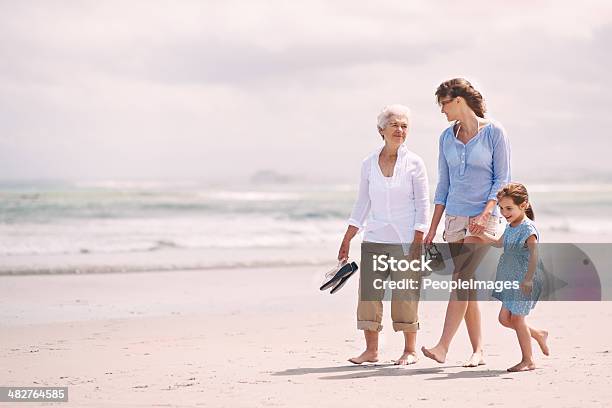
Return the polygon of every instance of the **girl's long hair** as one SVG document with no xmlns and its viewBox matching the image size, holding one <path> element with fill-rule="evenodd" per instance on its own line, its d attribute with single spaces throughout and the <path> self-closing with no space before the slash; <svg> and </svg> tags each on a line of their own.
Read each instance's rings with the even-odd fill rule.
<svg viewBox="0 0 612 408">
<path fill-rule="evenodd" d="M 528 203 L 525 213 L 530 220 L 535 220 L 535 217 L 532 205 L 531 205 L 526 187 L 522 184 L 518 183 L 509 183 L 497 192 L 497 201 L 499 202 L 502 198 L 507 197 L 511 198 L 514 204 L 518 205 L 522 204 L 526 202 Z"/>
</svg>

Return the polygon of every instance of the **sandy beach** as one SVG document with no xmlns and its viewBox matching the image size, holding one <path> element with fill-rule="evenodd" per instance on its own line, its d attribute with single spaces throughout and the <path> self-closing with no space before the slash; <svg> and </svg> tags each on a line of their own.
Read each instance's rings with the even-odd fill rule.
<svg viewBox="0 0 612 408">
<path fill-rule="evenodd" d="M 179 407 L 243 408 L 262 407 L 575 408 L 612 407 L 612 164 L 607 119 L 611 99 L 602 90 L 611 70 L 612 2 L 530 2 L 528 10 L 518 2 L 350 1 L 0 1 L 0 340 L 0 407 L 124 408 Z M 392 331 L 391 302 L 385 301 L 377 363 L 356 365 L 348 361 L 366 350 L 364 332 L 357 329 L 358 280 L 365 269 L 373 279 L 361 287 L 415 289 L 421 273 L 416 365 L 394 365 L 404 352 L 404 333 Z M 442 333 L 451 290 L 474 292 L 480 300 L 482 344 L 472 329 L 479 324 L 468 317 L 476 349 L 484 345 L 485 364 L 464 369 L 473 349 L 462 323 L 443 364 L 423 356 L 421 347 L 434 348 Z M 533 279 L 531 293 L 539 302 L 526 321 L 532 328 L 548 330 L 549 357 L 532 341 L 536 370 L 508 373 L 523 357 L 515 331 L 499 324 L 500 301 L 487 300 L 495 289 L 514 315 L 526 311 L 528 304 L 512 304 Z M 410 244 L 421 240 L 438 245 L 426 254 L 374 251 L 366 244 L 360 270 L 335 294 L 319 291 L 325 277 L 344 258 L 361 263 L 361 242 Z M 482 259 L 468 244 L 452 255 L 479 264 L 474 272 L 453 261 L 446 241 L 459 242 L 467 231 L 492 233 L 499 210 L 510 224 L 502 247 L 491 248 Z M 67 401 L 3 401 L 9 389 L 45 388 L 67 388 Z M 395 305 L 396 327 L 416 328 L 412 304 Z M 361 327 L 377 328 L 378 309 L 360 315 Z M 520 319 L 513 319 L 526 353 L 526 330 Z M 534 234 L 541 245 L 520 249 Z M 461 314 L 451 312 L 446 332 Z M 532 331 L 542 344 L 545 334 Z"/>
<path fill-rule="evenodd" d="M 460 331 L 444 365 L 422 357 L 414 367 L 396 367 L 391 362 L 400 355 L 403 344 L 401 333 L 393 333 L 387 307 L 381 340 L 380 363 L 356 367 L 345 360 L 359 353 L 364 345 L 361 332 L 356 330 L 355 311 L 358 279 L 353 279 L 335 296 L 318 291 L 322 268 L 310 267 L 158 272 L 111 274 L 0 277 L 0 315 L 2 337 L 0 363 L 3 372 L 1 386 L 68 386 L 69 402 L 44 405 L 84 407 L 173 407 L 332 406 L 336 407 L 375 406 L 452 406 L 604 407 L 612 398 L 608 385 L 612 376 L 609 327 L 612 322 L 612 312 L 607 302 L 542 302 L 534 309 L 532 324 L 550 330 L 551 357 L 545 357 L 536 351 L 538 370 L 529 373 L 511 374 L 504 370 L 520 360 L 520 351 L 513 333 L 497 324 L 498 302 L 483 302 L 482 308 L 487 364 L 475 369 L 464 369 L 459 364 L 468 356 L 469 344 L 464 327 Z M 434 344 L 442 325 L 445 307 L 444 302 L 421 302 L 418 346 Z"/>
</svg>

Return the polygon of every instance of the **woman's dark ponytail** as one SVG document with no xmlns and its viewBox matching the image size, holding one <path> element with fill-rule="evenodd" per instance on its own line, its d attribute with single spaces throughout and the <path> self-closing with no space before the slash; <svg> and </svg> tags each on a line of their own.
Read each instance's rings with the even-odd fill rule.
<svg viewBox="0 0 612 408">
<path fill-rule="evenodd" d="M 438 102 L 438 104 L 443 97 L 449 97 L 453 98 L 458 97 L 463 97 L 471 110 L 479 117 L 485 118 L 486 108 L 483 96 L 479 91 L 475 89 L 469 81 L 463 78 L 454 78 L 441 83 L 438 87 L 435 93 Z"/>
</svg>

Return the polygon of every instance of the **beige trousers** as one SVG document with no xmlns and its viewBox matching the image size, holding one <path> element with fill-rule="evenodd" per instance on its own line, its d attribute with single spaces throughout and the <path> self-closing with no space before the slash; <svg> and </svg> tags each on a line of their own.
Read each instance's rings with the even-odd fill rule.
<svg viewBox="0 0 612 408">
<path fill-rule="evenodd" d="M 375 288 L 374 280 L 379 279 L 376 286 L 380 287 L 381 281 L 388 280 L 398 282 L 406 279 L 416 283 L 417 289 L 396 289 L 391 291 L 391 314 L 394 331 L 415 332 L 419 329 L 418 314 L 418 307 L 420 290 L 421 276 L 420 272 L 398 270 L 374 271 L 374 256 L 386 255 L 388 260 L 391 256 L 397 260 L 408 259 L 400 244 L 386 244 L 362 242 L 359 290 L 359 298 L 357 310 L 357 328 L 361 330 L 382 331 L 383 300 L 385 296 L 385 290 Z"/>
</svg>

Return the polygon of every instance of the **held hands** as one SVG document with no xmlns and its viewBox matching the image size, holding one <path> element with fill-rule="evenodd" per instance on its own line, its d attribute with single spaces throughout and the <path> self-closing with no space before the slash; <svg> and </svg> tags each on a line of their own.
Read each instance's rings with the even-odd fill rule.
<svg viewBox="0 0 612 408">
<path fill-rule="evenodd" d="M 478 235 L 482 234 L 484 231 L 491 214 L 490 212 L 484 212 L 477 216 L 470 221 L 469 230 L 471 234 Z"/>
<path fill-rule="evenodd" d="M 520 284 L 520 288 L 522 292 L 526 295 L 530 295 L 532 291 L 533 287 L 533 280 L 529 280 L 525 279 Z"/>
</svg>

